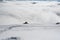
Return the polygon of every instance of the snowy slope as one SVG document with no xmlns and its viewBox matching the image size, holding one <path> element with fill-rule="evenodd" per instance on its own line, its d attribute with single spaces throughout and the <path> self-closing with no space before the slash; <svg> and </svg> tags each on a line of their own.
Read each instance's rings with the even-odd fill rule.
<svg viewBox="0 0 60 40">
<path fill-rule="evenodd" d="M 60 40 L 60 26 L 59 28 L 60 25 L 57 25 L 54 23 L 59 22 L 60 22 L 60 16 L 55 14 L 58 14 L 56 13 L 60 14 L 60 10 L 59 12 L 60 8 L 60 5 L 56 5 L 59 3 L 57 2 L 37 2 L 36 0 L 36 4 L 32 4 L 32 2 L 10 2 L 0 3 L 0 31 L 1 29 L 0 34 L 0 40 L 3 40 L 4 38 L 4 40 L 10 37 L 18 37 L 22 39 L 20 40 Z M 30 24 L 24 25 L 22 24 L 26 21 Z"/>
<path fill-rule="evenodd" d="M 21 39 L 19 40 L 60 40 L 60 27 L 58 26 L 47 26 L 35 25 L 21 25 L 16 27 L 15 27 L 10 30 L 8 30 L 2 33 L 0 33 L 0 40 L 4 40 L 3 39 L 5 40 L 11 37 L 17 37 Z M 6 36 L 6 34 L 7 34 L 7 35 Z"/>
<path fill-rule="evenodd" d="M 38 23 L 38 24 L 55 24 L 56 22 L 60 22 L 60 17 L 57 16 L 56 13 L 60 13 L 59 9 L 60 10 L 60 8 L 59 8 L 60 6 L 56 4 L 58 4 L 58 2 L 36 2 L 36 4 L 32 4 L 32 2 L 24 2 L 22 1 L 22 2 L 19 2 L 17 1 L 17 2 L 6 2 L 6 3 L 0 3 L 1 5 L 0 5 L 0 11 L 1 13 L 0 14 L 5 14 L 13 17 L 13 19 L 11 19 L 12 20 L 11 22 L 8 21 L 8 22 L 7 21 L 5 22 L 5 25 L 7 25 L 7 24 L 15 24 L 14 22 L 12 23 L 12 21 L 16 19 L 18 22 L 16 22 L 16 24 L 21 24 L 24 23 L 25 21 L 28 21 L 31 24 L 31 23 Z M 4 22 L 2 21 L 2 24 L 0 23 L 2 25 L 4 24 Z M 5 17 L 4 17 L 5 18 Z M 3 19 L 2 19 L 3 20 Z M 5 20 L 6 20 L 6 19 Z M 6 22 L 7 22 L 7 23 Z M 20 22 L 20 23 L 19 23 Z"/>
</svg>

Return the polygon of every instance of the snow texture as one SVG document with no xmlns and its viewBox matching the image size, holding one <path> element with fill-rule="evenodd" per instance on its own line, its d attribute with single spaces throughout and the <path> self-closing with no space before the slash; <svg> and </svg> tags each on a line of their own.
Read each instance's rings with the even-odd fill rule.
<svg viewBox="0 0 60 40">
<path fill-rule="evenodd" d="M 59 6 L 60 3 L 58 2 L 52 2 L 46 1 L 48 2 L 42 2 L 34 1 L 35 2 L 36 2 L 34 5 L 33 1 L 25 1 L 27 2 L 22 1 L 20 2 L 18 1 L 14 2 L 10 2 L 6 1 L 8 2 L 0 3 L 0 40 L 5 40 L 11 37 L 17 37 L 22 39 L 20 40 L 60 40 L 60 25 L 58 25 L 60 24 L 56 25 L 57 22 L 60 22 L 60 4 Z M 28 24 L 23 24 L 24 22 L 28 22 Z"/>
</svg>

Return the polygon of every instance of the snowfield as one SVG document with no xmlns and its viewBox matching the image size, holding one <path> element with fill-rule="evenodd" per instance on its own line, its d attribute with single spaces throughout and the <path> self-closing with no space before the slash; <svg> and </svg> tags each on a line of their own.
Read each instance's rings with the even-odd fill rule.
<svg viewBox="0 0 60 40">
<path fill-rule="evenodd" d="M 39 23 L 39 24 L 53 24 L 57 22 L 60 22 L 60 17 L 58 15 L 56 15 L 58 13 L 59 15 L 60 11 L 59 10 L 60 10 L 60 5 L 58 5 L 59 2 L 36 2 L 36 4 L 32 4 L 32 2 L 5 2 L 5 3 L 0 3 L 1 5 L 0 5 L 0 15 L 3 15 L 3 16 L 1 16 L 2 19 L 0 21 L 2 22 L 0 22 L 0 25 L 7 25 L 8 24 L 9 25 L 9 24 L 21 24 L 24 23 L 25 21 L 28 21 L 31 24 L 31 23 Z M 7 14 L 9 17 L 6 16 Z M 9 21 L 6 21 L 8 19 Z M 5 19 L 7 17 L 7 19 Z M 5 22 L 3 22 L 5 20 Z M 4 16 L 5 15 L 5 16 Z M 4 16 L 4 17 L 3 16 Z M 11 21 L 12 20 L 12 21 Z M 14 20 L 15 20 L 15 21 Z M 13 22 L 13 23 L 12 22 Z"/>
<path fill-rule="evenodd" d="M 31 25 L 26 24 L 28 25 L 23 25 L 17 26 L 13 28 L 10 30 L 8 30 L 2 33 L 0 33 L 0 40 L 5 40 L 11 37 L 17 37 L 21 39 L 19 40 L 60 40 L 60 27 L 55 25 L 56 26 L 48 26 L 44 25 L 46 26 L 38 25 L 33 25 L 29 24 Z"/>
<path fill-rule="evenodd" d="M 57 22 L 60 22 L 60 4 L 59 6 L 60 2 L 48 2 L 50 1 L 45 2 L 31 1 L 20 1 L 22 2 L 18 1 L 14 2 L 7 2 L 9 1 L 1 3 L 0 4 L 0 40 L 6 40 L 11 37 L 19 37 L 20 39 L 18 40 L 60 40 L 60 24 L 56 25 Z M 23 24 L 24 22 L 28 22 L 28 24 Z M 34 2 L 37 4 L 32 3 Z"/>
</svg>

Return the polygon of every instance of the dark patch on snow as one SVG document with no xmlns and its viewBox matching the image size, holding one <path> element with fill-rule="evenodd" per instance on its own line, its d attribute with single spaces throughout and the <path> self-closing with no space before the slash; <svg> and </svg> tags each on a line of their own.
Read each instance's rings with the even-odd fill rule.
<svg viewBox="0 0 60 40">
<path fill-rule="evenodd" d="M 60 13 L 56 13 L 58 17 L 59 15 L 60 17 Z"/>
<path fill-rule="evenodd" d="M 20 36 L 19 38 L 17 37 L 10 37 L 2 40 L 20 40 Z"/>
<path fill-rule="evenodd" d="M 28 24 L 28 22 L 24 22 L 23 24 Z"/>
<path fill-rule="evenodd" d="M 32 4 L 36 4 L 36 2 L 32 2 Z"/>
<path fill-rule="evenodd" d="M 60 5 L 60 3 L 57 4 Z"/>
<path fill-rule="evenodd" d="M 60 22 L 55 23 L 58 24 L 60 24 Z"/>
<path fill-rule="evenodd" d="M 17 39 L 17 37 L 12 37 L 9 39 Z"/>
</svg>

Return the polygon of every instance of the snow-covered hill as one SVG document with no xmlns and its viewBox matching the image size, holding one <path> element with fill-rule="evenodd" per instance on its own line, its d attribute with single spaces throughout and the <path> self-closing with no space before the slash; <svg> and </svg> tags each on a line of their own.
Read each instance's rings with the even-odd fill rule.
<svg viewBox="0 0 60 40">
<path fill-rule="evenodd" d="M 21 24 L 24 23 L 26 21 L 29 22 L 31 24 L 31 23 L 38 23 L 38 24 L 55 24 L 56 22 L 60 22 L 60 17 L 56 15 L 56 13 L 60 13 L 59 9 L 60 10 L 60 5 L 58 5 L 58 2 L 37 2 L 37 1 L 35 2 L 36 4 L 33 4 L 33 2 L 30 1 L 30 2 L 27 1 L 27 2 L 24 2 L 24 1 L 19 2 L 17 1 L 17 2 L 5 2 L 5 3 L 0 3 L 0 15 L 3 15 L 3 16 L 1 16 L 1 20 L 0 20 L 1 22 L 0 22 L 0 25 L 3 25 L 4 24 L 4 25 L 7 25 L 7 24 Z M 7 17 L 5 17 L 6 15 L 9 15 L 10 16 L 10 18 L 8 16 Z M 10 18 L 12 18 L 11 20 Z M 5 22 L 3 22 L 5 20 Z M 5 19 L 5 18 L 7 18 Z M 16 21 L 16 20 L 18 20 Z M 4 15 L 5 15 L 5 16 Z M 4 17 L 3 16 L 4 16 Z M 3 19 L 2 19 L 3 18 Z M 11 21 L 12 20 L 12 21 Z M 15 21 L 14 21 L 15 20 Z M 5 23 L 5 24 L 4 23 Z"/>
<path fill-rule="evenodd" d="M 60 4 L 59 6 L 60 3 L 58 2 L 42 2 L 34 1 L 36 2 L 30 1 L 25 1 L 27 2 L 21 1 L 22 2 L 15 1 L 17 2 L 8 2 L 0 3 L 0 40 L 6 40 L 11 37 L 16 37 L 21 38 L 18 40 L 60 40 L 60 25 L 56 25 L 57 22 L 60 22 Z M 24 22 L 28 22 L 28 24 L 23 24 Z M 12 40 L 14 40 L 13 38 Z"/>
</svg>

